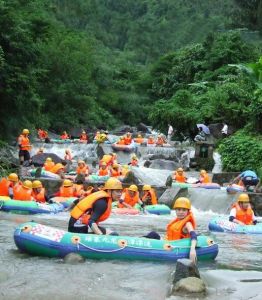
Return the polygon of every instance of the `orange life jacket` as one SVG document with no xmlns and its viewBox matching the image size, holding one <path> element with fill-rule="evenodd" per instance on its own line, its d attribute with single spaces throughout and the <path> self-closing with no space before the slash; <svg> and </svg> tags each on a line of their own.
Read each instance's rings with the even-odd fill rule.
<svg viewBox="0 0 262 300">
<path fill-rule="evenodd" d="M 89 167 L 85 165 L 85 166 L 81 168 L 82 167 L 77 167 L 76 172 L 77 174 L 81 174 L 88 175 L 89 168 L 87 168 Z"/>
<path fill-rule="evenodd" d="M 13 182 L 10 181 L 6 178 L 2 178 L 2 180 L 0 182 L 0 196 L 9 196 L 9 188 L 14 186 Z"/>
<path fill-rule="evenodd" d="M 167 231 L 165 239 L 168 240 L 177 240 L 190 237 L 190 233 L 185 233 L 184 234 L 183 229 L 187 222 L 191 222 L 194 230 L 195 230 L 196 226 L 196 223 L 193 215 L 191 212 L 183 219 L 182 220 L 177 218 L 171 222 L 167 225 Z"/>
<path fill-rule="evenodd" d="M 36 201 L 37 202 L 44 203 L 46 202 L 45 197 L 45 188 L 41 188 L 40 192 L 38 193 L 34 191 L 34 188 L 32 191 L 32 196 Z"/>
<path fill-rule="evenodd" d="M 134 140 L 135 142 L 140 144 L 143 143 L 144 139 L 142 138 L 135 138 Z"/>
<path fill-rule="evenodd" d="M 127 204 L 128 204 L 133 207 L 136 205 L 134 204 L 137 204 L 139 200 L 139 192 L 135 192 L 137 193 L 132 197 L 130 195 L 128 191 L 126 189 L 125 194 L 124 202 Z M 119 202 L 118 207 L 121 208 L 125 207 L 121 202 L 120 204 Z"/>
<path fill-rule="evenodd" d="M 180 176 L 176 171 L 173 176 L 173 180 L 174 180 L 181 183 L 185 183 L 186 182 L 186 178 L 183 172 L 182 176 L 181 174 Z"/>
<path fill-rule="evenodd" d="M 76 197 L 84 196 L 83 195 L 83 185 L 81 184 L 74 184 L 74 186 L 73 186 L 75 191 L 76 192 L 74 192 Z"/>
<path fill-rule="evenodd" d="M 93 206 L 95 202 L 99 200 L 104 198 L 107 200 L 108 204 L 106 211 L 99 218 L 96 223 L 97 223 L 101 222 L 105 220 L 110 216 L 112 204 L 112 200 L 109 196 L 105 191 L 99 191 L 94 193 L 79 201 L 79 203 L 72 209 L 71 213 L 70 213 L 73 218 L 77 220 L 81 218 L 82 225 L 83 224 L 88 224 L 92 211 Z"/>
<path fill-rule="evenodd" d="M 30 142 L 28 137 L 23 136 L 25 135 L 20 135 L 18 139 L 18 144 L 20 145 L 20 149 L 23 150 L 27 150 L 28 152 L 31 148 Z"/>
<path fill-rule="evenodd" d="M 132 141 L 132 137 L 125 137 L 124 139 L 125 145 L 127 145 L 131 144 Z"/>
<path fill-rule="evenodd" d="M 43 167 L 46 171 L 50 171 L 55 165 L 55 164 L 52 160 L 51 162 L 49 161 L 47 162 L 45 162 Z"/>
<path fill-rule="evenodd" d="M 58 193 L 57 192 L 56 196 L 65 197 L 75 197 L 76 195 L 76 191 L 74 187 L 73 186 L 69 187 L 67 187 L 61 186 Z"/>
<path fill-rule="evenodd" d="M 148 138 L 147 144 L 155 144 L 155 142 L 153 138 Z"/>
<path fill-rule="evenodd" d="M 242 209 L 238 203 L 236 203 L 231 207 L 236 208 L 236 219 L 242 222 L 246 225 L 252 225 L 253 223 L 253 211 L 250 205 L 249 206 L 247 209 L 247 210 Z"/>
<path fill-rule="evenodd" d="M 211 183 L 211 181 L 208 175 L 209 174 L 203 174 L 205 175 L 201 175 L 200 178 L 200 182 L 203 183 Z"/>
<path fill-rule="evenodd" d="M 109 172 L 107 168 L 105 169 L 100 168 L 99 171 L 98 175 L 101 176 L 105 176 L 109 175 Z"/>
<path fill-rule="evenodd" d="M 88 139 L 87 134 L 81 134 L 80 136 L 80 140 L 83 141 L 87 141 Z"/>
<path fill-rule="evenodd" d="M 13 199 L 16 200 L 26 201 L 30 201 L 34 200 L 31 194 L 32 193 L 32 189 L 28 189 L 24 187 L 21 185 L 19 185 L 16 189 L 15 187 L 13 192 L 14 194 Z"/>
<path fill-rule="evenodd" d="M 147 202 L 147 199 L 150 198 L 151 205 L 154 205 L 158 203 L 157 198 L 157 197 L 154 190 L 152 188 L 148 191 L 146 191 L 142 198 L 143 203 L 144 202 Z"/>
<path fill-rule="evenodd" d="M 69 139 L 69 136 L 66 134 L 62 134 L 60 137 L 60 139 L 65 140 L 65 139 Z"/>
<path fill-rule="evenodd" d="M 138 164 L 138 160 L 136 159 L 132 159 L 131 162 L 132 167 L 133 166 L 137 166 Z"/>
<path fill-rule="evenodd" d="M 126 140 L 122 139 L 120 140 L 115 144 L 121 145 L 125 145 L 125 141 Z"/>
<path fill-rule="evenodd" d="M 119 170 L 111 169 L 110 172 L 110 176 L 113 177 L 117 177 L 121 176 L 121 172 Z"/>
<path fill-rule="evenodd" d="M 42 139 L 43 137 L 42 138 L 43 130 L 41 129 L 38 130 L 38 135 L 39 139 Z"/>
<path fill-rule="evenodd" d="M 158 138 L 156 142 L 156 145 L 163 145 L 164 143 L 164 142 L 163 138 Z"/>
</svg>

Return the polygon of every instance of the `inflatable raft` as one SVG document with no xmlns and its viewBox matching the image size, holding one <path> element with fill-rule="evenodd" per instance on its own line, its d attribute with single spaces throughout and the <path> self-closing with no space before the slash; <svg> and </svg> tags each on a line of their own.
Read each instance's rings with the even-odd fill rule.
<svg viewBox="0 0 262 300">
<path fill-rule="evenodd" d="M 174 241 L 155 240 L 136 237 L 87 234 L 82 234 L 70 233 L 62 230 L 32 222 L 28 222 L 19 225 L 14 232 L 14 240 L 18 248 L 22 251 L 32 255 L 51 257 L 63 257 L 70 253 L 76 253 L 86 258 L 101 259 L 123 259 L 132 260 L 155 261 L 176 261 L 177 259 L 189 257 L 191 239 L 185 239 Z M 213 242 L 213 240 L 205 236 L 199 236 L 196 250 L 197 254 L 198 260 L 214 260 L 218 253 L 218 245 Z"/>
<path fill-rule="evenodd" d="M 229 194 L 233 194 L 240 193 L 244 191 L 244 187 L 236 184 L 232 184 L 232 185 L 227 186 L 226 190 Z"/>
<path fill-rule="evenodd" d="M 118 208 L 117 205 L 118 204 L 117 202 L 113 202 L 112 207 L 114 213 L 117 214 L 132 215 L 136 215 L 142 213 L 146 213 L 158 215 L 166 215 L 171 213 L 171 212 L 170 208 L 166 205 L 162 204 L 150 205 L 145 206 L 144 211 L 139 204 L 137 204 L 132 208 Z"/>
<path fill-rule="evenodd" d="M 204 183 L 200 184 L 202 183 L 196 184 L 188 183 L 172 182 L 172 187 L 190 188 L 196 188 L 213 189 L 219 189 L 222 187 L 219 184 L 215 183 Z"/>
<path fill-rule="evenodd" d="M 0 210 L 7 212 L 17 213 L 18 214 L 39 214 L 43 213 L 47 214 L 54 213 L 52 214 L 58 213 L 64 211 L 65 206 L 61 203 L 56 203 L 50 204 L 40 203 L 33 201 L 10 200 L 9 200 L 0 200 Z"/>
<path fill-rule="evenodd" d="M 110 146 L 114 149 L 112 150 L 119 151 L 130 152 L 134 152 L 136 150 L 137 146 L 133 141 L 130 145 L 120 145 L 116 143 L 114 143 Z"/>
<path fill-rule="evenodd" d="M 227 218 L 223 217 L 216 217 L 209 222 L 209 229 L 210 231 L 223 232 L 236 233 L 255 234 L 262 234 L 262 223 L 258 223 L 257 225 L 240 225 L 233 222 L 230 222 Z"/>
<path fill-rule="evenodd" d="M 171 209 L 166 205 L 162 204 L 158 204 L 154 205 L 147 205 L 145 208 L 146 212 L 147 212 L 151 214 L 160 215 L 167 215 L 171 213 Z"/>
<path fill-rule="evenodd" d="M 55 179 L 61 179 L 59 175 L 53 173 L 45 170 L 43 169 L 41 169 L 40 178 Z M 35 177 L 36 171 L 38 169 L 33 169 L 29 171 L 31 176 L 34 177 Z"/>
</svg>

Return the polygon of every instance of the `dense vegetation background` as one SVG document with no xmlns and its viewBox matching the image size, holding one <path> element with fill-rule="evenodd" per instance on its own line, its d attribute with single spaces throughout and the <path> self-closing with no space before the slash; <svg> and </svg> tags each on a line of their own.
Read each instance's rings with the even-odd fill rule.
<svg viewBox="0 0 262 300">
<path fill-rule="evenodd" d="M 193 128 L 197 122 L 214 123 L 224 121 L 241 130 L 235 137 L 234 143 L 242 143 L 244 138 L 251 136 L 258 147 L 255 153 L 261 153 L 261 138 L 262 96 L 260 83 L 262 79 L 259 58 L 261 54 L 262 8 L 262 1 L 206 0 L 139 0 L 0 0 L 0 96 L 1 102 L 0 139 L 5 140 L 17 135 L 23 127 L 34 128 L 41 127 L 58 131 L 81 125 L 92 128 L 98 127 L 102 124 L 110 128 L 122 123 L 134 125 L 142 121 L 164 131 L 170 121 L 178 131 L 185 132 Z M 230 151 L 226 143 L 221 143 L 221 150 L 225 158 L 224 167 L 229 170 L 240 168 L 239 164 L 230 160 Z M 257 156 L 251 155 L 254 159 L 244 166 L 257 169 Z"/>
</svg>

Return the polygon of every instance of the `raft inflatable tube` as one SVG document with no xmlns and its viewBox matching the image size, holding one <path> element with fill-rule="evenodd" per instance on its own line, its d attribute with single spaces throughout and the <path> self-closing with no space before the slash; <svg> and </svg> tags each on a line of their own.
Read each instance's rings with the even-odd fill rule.
<svg viewBox="0 0 262 300">
<path fill-rule="evenodd" d="M 126 208 L 114 208 L 112 211 L 112 213 L 119 215 L 136 215 L 140 214 L 140 210 L 136 208 L 128 208 L 124 207 Z"/>
<path fill-rule="evenodd" d="M 244 187 L 236 184 L 232 184 L 232 185 L 227 186 L 226 190 L 229 194 L 233 194 L 240 193 L 244 191 Z"/>
<path fill-rule="evenodd" d="M 101 176 L 94 174 L 92 174 L 87 177 L 87 181 L 94 182 L 104 182 L 106 181 L 111 177 L 107 175 L 105 176 Z"/>
<path fill-rule="evenodd" d="M 55 179 L 61 179 L 60 176 L 49 171 L 47 171 L 43 169 L 41 169 L 41 173 L 40 178 Z M 34 177 L 35 177 L 36 171 L 38 169 L 33 169 L 29 171 L 31 176 Z"/>
<path fill-rule="evenodd" d="M 4 201 L 0 201 L 0 210 L 7 212 L 10 212 L 20 214 L 55 214 L 64 211 L 64 205 L 59 203 L 55 203 L 51 204 L 41 203 L 33 201 L 12 200 L 6 200 Z"/>
<path fill-rule="evenodd" d="M 197 187 L 208 189 L 221 189 L 221 186 L 219 184 L 215 183 L 202 183 L 197 185 L 199 186 Z"/>
<path fill-rule="evenodd" d="M 224 217 L 216 217 L 210 221 L 208 226 L 210 231 L 222 232 L 233 233 L 252 234 L 262 234 L 262 223 L 257 223 L 257 225 L 242 225 L 231 222 L 227 219 Z"/>
<path fill-rule="evenodd" d="M 56 203 L 59 203 L 63 205 L 65 209 L 66 208 L 68 207 L 77 199 L 79 198 L 76 197 L 54 197 L 49 200 L 51 200 Z"/>
<path fill-rule="evenodd" d="M 147 205 L 145 208 L 146 212 L 151 213 L 149 214 L 162 215 L 167 215 L 171 213 L 171 209 L 166 205 L 162 204 L 157 204 L 153 205 Z"/>
<path fill-rule="evenodd" d="M 51 141 L 50 139 L 51 143 L 66 144 L 70 143 L 73 141 L 69 139 L 51 139 Z"/>
<path fill-rule="evenodd" d="M 198 186 L 197 184 L 187 183 L 173 182 L 172 183 L 172 187 L 176 187 L 187 188 L 193 188 Z"/>
<path fill-rule="evenodd" d="M 121 145 L 114 143 L 111 145 L 113 149 L 113 150 L 118 151 L 130 152 L 134 152 L 135 151 L 137 147 L 135 143 L 133 142 L 129 145 Z"/>
<path fill-rule="evenodd" d="M 181 258 L 188 258 L 190 249 L 191 239 L 185 239 L 174 241 L 156 240 L 144 238 L 124 236 L 97 235 L 93 234 L 83 234 L 71 233 L 58 229 L 33 222 L 28 222 L 19 225 L 15 230 L 14 235 L 14 240 L 17 247 L 24 252 L 32 255 L 61 258 L 65 257 L 68 253 L 76 253 L 86 258 L 97 259 L 123 259 L 132 260 L 155 261 L 176 261 Z M 218 253 L 218 245 L 210 238 L 206 236 L 198 236 L 196 251 L 198 260 L 214 260 Z"/>
</svg>

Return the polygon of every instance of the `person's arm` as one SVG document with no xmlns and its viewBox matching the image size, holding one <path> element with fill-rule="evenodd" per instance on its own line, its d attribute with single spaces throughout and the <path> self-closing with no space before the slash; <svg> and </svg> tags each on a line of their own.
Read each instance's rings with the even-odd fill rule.
<svg viewBox="0 0 262 300">
<path fill-rule="evenodd" d="M 106 199 L 101 199 L 96 201 L 93 207 L 93 211 L 92 212 L 89 220 L 88 225 L 92 230 L 95 234 L 101 235 L 103 234 L 96 223 L 100 216 L 104 214 L 107 208 L 108 204 Z"/>
<path fill-rule="evenodd" d="M 197 236 L 195 231 L 191 222 L 187 222 L 185 226 L 187 231 L 189 232 L 191 239 L 191 243 L 189 257 L 192 262 L 196 264 L 197 259 L 196 248 L 195 250 L 197 243 Z"/>
<path fill-rule="evenodd" d="M 236 219 L 236 208 L 232 208 L 230 212 L 229 221 L 240 225 L 245 225 L 244 223 Z"/>
</svg>

